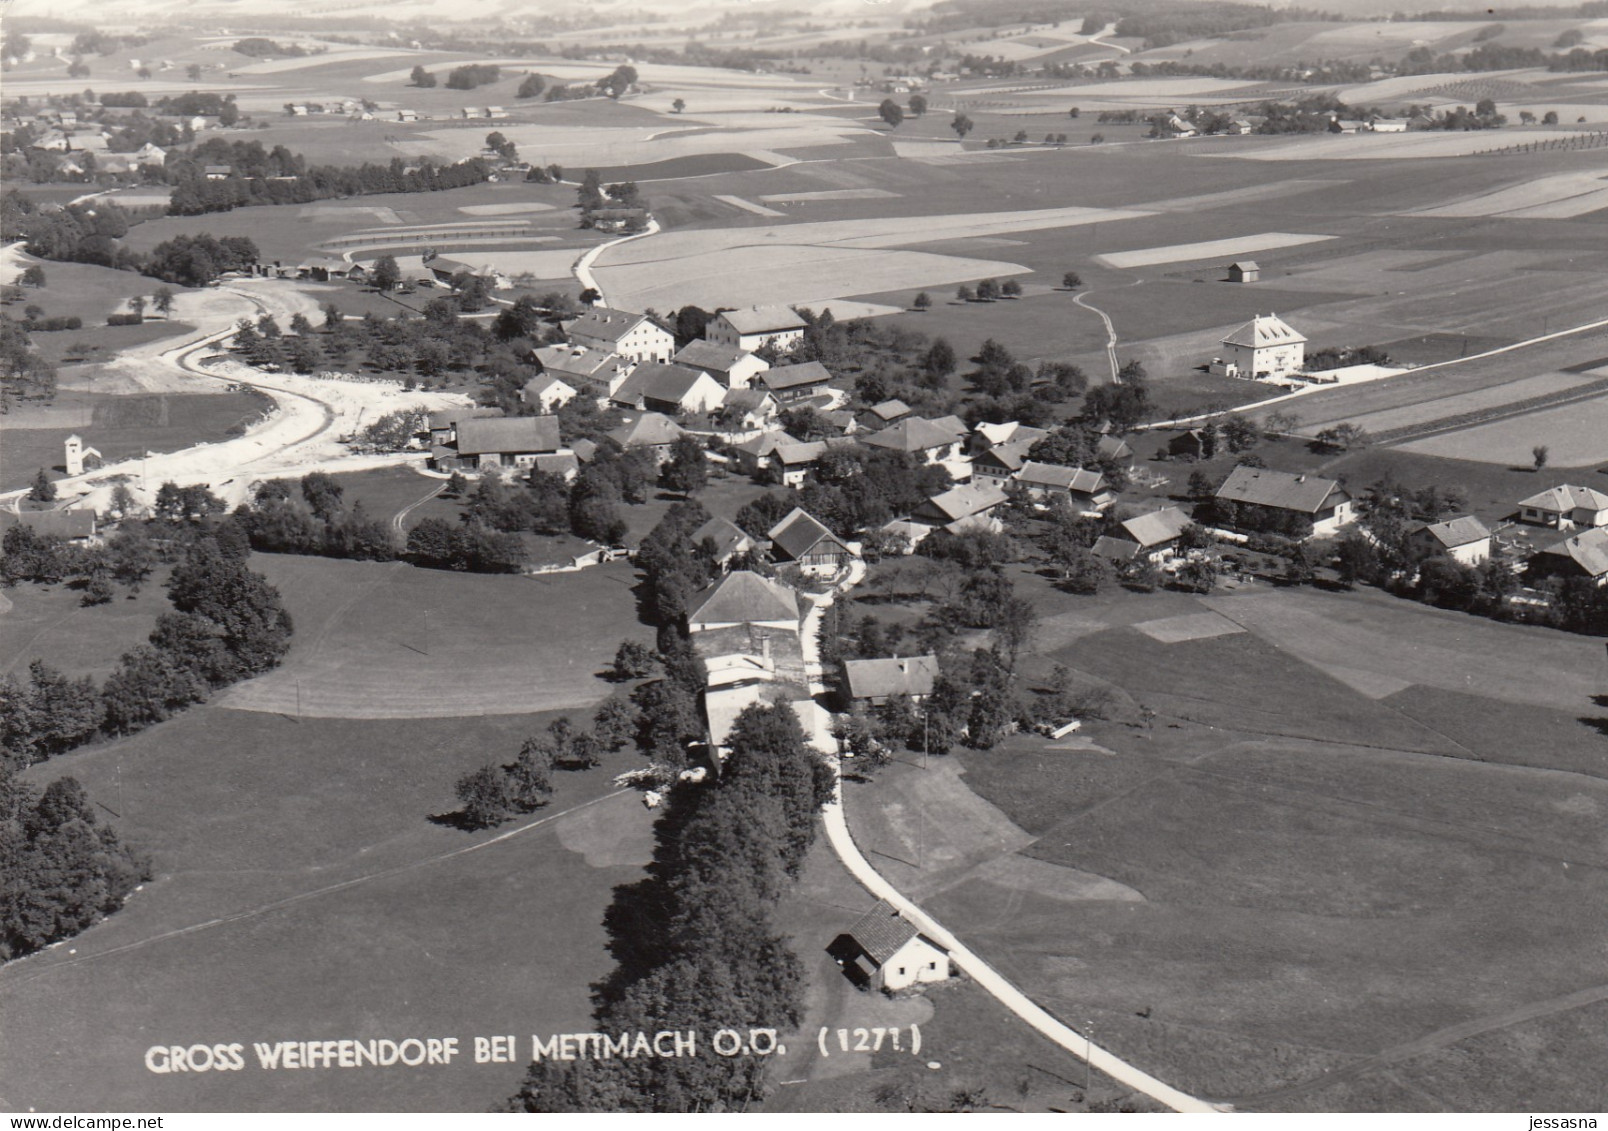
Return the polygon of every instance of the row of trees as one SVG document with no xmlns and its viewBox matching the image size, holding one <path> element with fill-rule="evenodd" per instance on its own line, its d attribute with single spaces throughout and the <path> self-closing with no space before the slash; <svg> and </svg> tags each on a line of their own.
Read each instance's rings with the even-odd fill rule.
<svg viewBox="0 0 1608 1131">
<path fill-rule="evenodd" d="M 753 706 L 739 716 L 730 736 L 731 754 L 715 780 L 677 786 L 656 830 L 657 848 L 646 880 L 619 888 L 605 921 L 618 967 L 594 992 L 596 1030 L 610 1034 L 695 1029 L 704 1040 L 721 1028 L 791 1030 L 802 1020 L 805 969 L 772 919 L 773 908 L 796 881 L 816 832 L 818 809 L 832 794 L 832 773 L 806 746 L 797 720 L 788 705 Z M 764 1057 L 720 1056 L 701 1046 L 695 1056 L 537 1062 L 508 1104 L 515 1111 L 722 1111 L 742 1108 L 762 1097 Z"/>
</svg>

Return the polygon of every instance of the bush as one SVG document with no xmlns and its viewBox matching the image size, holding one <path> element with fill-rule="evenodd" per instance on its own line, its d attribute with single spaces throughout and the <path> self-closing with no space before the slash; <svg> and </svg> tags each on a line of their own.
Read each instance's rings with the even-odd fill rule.
<svg viewBox="0 0 1608 1131">
<path fill-rule="evenodd" d="M 144 319 L 142 314 L 128 313 L 117 313 L 108 315 L 106 322 L 107 326 L 119 326 L 138 325 L 143 323 Z"/>
</svg>

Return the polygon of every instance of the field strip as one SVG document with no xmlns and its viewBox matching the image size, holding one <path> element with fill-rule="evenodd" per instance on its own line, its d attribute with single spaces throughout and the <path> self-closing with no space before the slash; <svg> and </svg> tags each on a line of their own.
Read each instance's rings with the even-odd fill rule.
<svg viewBox="0 0 1608 1131">
<path fill-rule="evenodd" d="M 1572 219 L 1608 208 L 1608 187 L 1603 187 L 1590 192 L 1550 203 L 1518 209 L 1504 215 L 1511 218 Z"/>
<path fill-rule="evenodd" d="M 512 202 L 461 206 L 456 210 L 463 214 L 494 216 L 524 213 L 550 211 L 554 209 L 554 205 L 532 201 L 526 202 Z"/>
<path fill-rule="evenodd" d="M 1586 375 L 1555 372 L 1541 374 L 1511 382 L 1499 383 L 1466 392 L 1358 415 L 1327 417 L 1304 422 L 1308 428 L 1320 428 L 1346 422 L 1355 424 L 1378 436 L 1392 430 L 1425 424 L 1470 412 L 1475 412 L 1594 384 L 1594 379 Z"/>
<path fill-rule="evenodd" d="M 1140 206 L 1147 210 L 1162 212 L 1191 212 L 1240 204 L 1252 204 L 1267 200 L 1341 186 L 1351 182 L 1343 180 L 1292 179 L 1212 193 L 1144 202 Z"/>
<path fill-rule="evenodd" d="M 1114 268 L 1139 267 L 1224 257 L 1332 240 L 1335 236 L 1318 234 L 1266 233 L 1261 235 L 1238 237 L 1103 254 L 1095 257 L 1096 261 Z"/>
<path fill-rule="evenodd" d="M 1446 430 L 1391 445 L 1404 451 L 1509 466 L 1529 465 L 1536 440 L 1543 440 L 1549 449 L 1549 468 L 1593 467 L 1608 458 L 1608 392 L 1599 391 L 1593 395 L 1550 406 L 1516 412 L 1503 418 Z"/>
<path fill-rule="evenodd" d="M 488 848 L 629 792 L 630 788 L 621 788 L 557 813 L 551 814 L 484 840 L 444 853 L 398 865 L 274 901 L 254 908 L 168 931 L 100 952 L 65 959 L 17 980 L 19 984 L 47 975 L 62 968 L 111 957 L 175 938 L 247 920 L 376 880 L 392 877 Z"/>
<path fill-rule="evenodd" d="M 1579 197 L 1608 192 L 1608 186 L 1604 185 L 1604 175 L 1599 173 L 1569 173 L 1515 184 L 1490 192 L 1440 205 L 1399 213 L 1405 215 L 1452 218 L 1476 218 L 1500 215 L 1534 215 L 1534 210 L 1561 204 Z M 1556 218 L 1566 218 L 1575 214 L 1566 211 Z M 1592 211 L 1591 206 L 1582 211 Z"/>
<path fill-rule="evenodd" d="M 767 217 L 784 217 L 785 213 L 756 204 L 735 195 L 715 194 L 713 199 L 717 200 L 754 214 Z"/>
<path fill-rule="evenodd" d="M 758 199 L 766 203 L 796 203 L 820 201 L 897 198 L 900 194 L 877 188 L 846 188 L 840 189 L 796 192 L 761 195 Z"/>
</svg>

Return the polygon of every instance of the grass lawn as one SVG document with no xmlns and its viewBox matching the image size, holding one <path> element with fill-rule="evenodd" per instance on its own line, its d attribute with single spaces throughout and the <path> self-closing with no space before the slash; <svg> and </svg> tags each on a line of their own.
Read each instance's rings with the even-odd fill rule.
<svg viewBox="0 0 1608 1131">
<path fill-rule="evenodd" d="M 108 361 L 116 357 L 118 351 L 170 338 L 182 339 L 195 333 L 195 326 L 184 322 L 148 317 L 144 322 L 131 326 L 111 326 L 87 320 L 84 327 L 76 331 L 56 331 L 35 333 L 31 340 L 42 356 L 58 364 Z"/>
<path fill-rule="evenodd" d="M 48 586 L 25 583 L 8 588 L 1 595 L 10 602 L 10 608 L 0 615 L 0 673 L 9 672 L 26 681 L 28 664 L 36 658 L 73 677 L 89 675 L 101 680 L 115 668 L 120 654 L 146 641 L 158 616 L 172 610 L 162 583 L 167 571 L 161 568 L 142 586 L 138 597 L 129 598 L 127 589 L 117 585 L 117 595 L 107 604 L 87 608 L 81 604 L 82 590 L 65 585 Z"/>
<path fill-rule="evenodd" d="M 71 772 L 110 810 L 125 836 L 153 855 L 156 876 L 115 916 L 64 946 L 0 971 L 0 999 L 16 1040 L 0 1039 L 0 1065 L 12 1103 L 49 1109 L 68 1101 L 99 1111 L 126 1104 L 169 1110 L 484 1110 L 517 1088 L 519 1065 L 474 1065 L 473 1036 L 514 1033 L 528 1056 L 528 1034 L 588 1027 L 587 984 L 611 968 L 600 923 L 614 885 L 633 879 L 650 851 L 649 815 L 630 793 L 505 839 L 497 832 L 465 833 L 426 818 L 454 807 L 451 783 L 464 771 L 492 758 L 512 758 L 523 736 L 546 725 L 547 715 L 400 721 L 304 720 L 206 707 L 131 739 L 81 751 L 40 767 L 40 778 Z M 292 1039 L 457 1036 L 462 1053 L 451 1065 L 406 1072 L 262 1073 L 161 1076 L 146 1072 L 141 1057 L 150 1043 L 243 1042 Z M 609 792 L 609 776 L 641 760 L 626 752 L 587 773 L 558 774 L 550 813 L 559 813 Z"/>
<path fill-rule="evenodd" d="M 536 577 L 471 575 L 421 569 L 401 563 L 363 563 L 299 556 L 258 554 L 251 561 L 280 590 L 298 628 L 290 656 L 281 668 L 222 693 L 223 705 L 278 714 L 358 718 L 449 717 L 480 713 L 505 714 L 588 706 L 606 697 L 612 688 L 597 676 L 624 638 L 652 643 L 653 631 L 637 619 L 634 570 L 624 561 L 577 572 Z"/>
<path fill-rule="evenodd" d="M 129 312 L 128 299 L 140 295 L 147 299 L 147 315 L 161 321 L 151 309 L 149 299 L 163 283 L 139 273 L 86 264 L 37 260 L 27 256 L 27 264 L 37 264 L 45 271 L 46 285 L 40 288 L 25 287 L 22 302 L 13 306 L 14 315 L 20 318 L 22 306 L 37 305 L 43 309 L 45 317 L 80 316 L 86 329 L 104 325 L 107 314 Z M 75 331 L 61 331 L 39 336 L 38 341 L 59 335 L 71 337 Z M 187 288 L 171 288 L 177 293 L 184 293 Z"/>
<path fill-rule="evenodd" d="M 0 490 L 28 485 L 39 468 L 64 472 L 63 441 L 76 432 L 109 463 L 140 456 L 147 452 L 174 452 L 197 444 L 227 439 L 263 413 L 270 403 L 264 395 L 250 391 L 212 394 L 103 394 L 62 390 L 49 404 L 31 403 L 15 408 L 0 420 L 5 439 L 0 444 Z"/>
</svg>

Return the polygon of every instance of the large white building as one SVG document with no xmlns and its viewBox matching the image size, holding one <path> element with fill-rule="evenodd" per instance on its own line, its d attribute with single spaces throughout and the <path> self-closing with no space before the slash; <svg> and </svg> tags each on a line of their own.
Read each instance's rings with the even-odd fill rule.
<svg viewBox="0 0 1608 1131">
<path fill-rule="evenodd" d="M 587 311 L 565 326 L 565 332 L 571 344 L 617 355 L 635 362 L 668 362 L 676 351 L 674 336 L 645 315 L 606 308 L 595 308 Z"/>
<path fill-rule="evenodd" d="M 751 352 L 768 345 L 785 352 L 791 350 L 802 338 L 807 324 L 796 312 L 785 306 L 766 306 L 721 312 L 708 322 L 705 328 L 705 338 L 710 342 Z"/>
<path fill-rule="evenodd" d="M 1220 341 L 1225 353 L 1210 366 L 1214 373 L 1249 379 L 1284 376 L 1299 372 L 1304 364 L 1306 338 L 1275 314 L 1255 317 L 1237 328 Z"/>
</svg>

